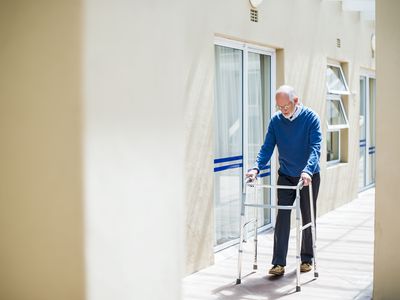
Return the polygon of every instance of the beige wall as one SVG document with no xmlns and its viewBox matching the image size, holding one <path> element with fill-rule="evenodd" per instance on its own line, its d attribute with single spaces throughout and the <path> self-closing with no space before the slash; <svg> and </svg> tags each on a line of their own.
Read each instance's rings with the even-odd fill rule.
<svg viewBox="0 0 400 300">
<path fill-rule="evenodd" d="M 399 154 L 398 115 L 395 108 L 398 104 L 398 93 L 396 89 L 398 85 L 400 64 L 400 20 L 398 16 L 400 9 L 400 2 L 393 0 L 377 0 L 376 4 L 377 32 L 377 100 L 376 109 L 377 159 L 375 218 L 375 245 L 374 268 L 374 299 L 378 300 L 385 299 L 399 299 L 400 293 L 399 277 L 400 273 L 400 260 L 399 256 L 400 246 L 400 220 L 398 216 L 400 209 L 400 197 L 398 192 L 400 163 Z"/>
<path fill-rule="evenodd" d="M 192 76 L 189 80 L 185 111 L 186 121 L 186 136 L 190 137 L 186 142 L 187 180 L 186 184 L 187 228 L 186 236 L 187 258 L 187 274 L 213 263 L 213 242 L 214 238 L 213 209 L 213 103 L 214 50 L 212 38 L 216 35 L 266 45 L 280 49 L 277 61 L 278 83 L 283 81 L 294 86 L 304 104 L 316 110 L 321 115 L 324 138 L 326 129 L 325 122 L 325 71 L 328 58 L 345 62 L 350 89 L 355 92 L 345 101 L 350 124 L 348 132 L 348 162 L 331 168 L 326 168 L 326 152 L 324 143 L 321 162 L 322 172 L 322 180 L 318 208 L 318 213 L 322 214 L 355 198 L 358 190 L 358 143 L 359 101 L 358 96 L 360 67 L 374 68 L 374 60 L 371 54 L 370 40 L 374 29 L 374 24 L 360 19 L 359 14 L 352 12 L 342 12 L 340 1 L 298 0 L 283 1 L 277 0 L 264 1 L 259 8 L 259 23 L 253 23 L 249 21 L 250 4 L 246 1 L 202 1 L 193 6 L 194 13 L 192 20 L 194 24 L 200 23 L 190 40 L 196 61 L 191 62 Z M 341 48 L 336 47 L 336 38 L 341 38 Z"/>
<path fill-rule="evenodd" d="M 0 135 L 1 139 L 0 158 L 0 298 L 10 300 L 55 300 L 84 299 L 83 209 L 81 175 L 82 168 L 81 155 L 81 72 L 80 56 L 81 36 L 81 1 L 0 1 Z"/>
</svg>

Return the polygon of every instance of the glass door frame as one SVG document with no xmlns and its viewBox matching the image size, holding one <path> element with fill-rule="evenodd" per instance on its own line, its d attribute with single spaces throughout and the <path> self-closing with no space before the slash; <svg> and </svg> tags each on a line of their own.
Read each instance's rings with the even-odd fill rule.
<svg viewBox="0 0 400 300">
<path fill-rule="evenodd" d="M 365 157 L 364 180 L 364 187 L 359 188 L 359 192 L 361 192 L 375 186 L 375 181 L 368 183 L 368 174 L 370 174 L 372 166 L 369 161 L 369 155 L 371 144 L 371 140 L 370 131 L 375 129 L 375 128 L 371 128 L 370 115 L 370 79 L 377 80 L 375 75 L 375 71 L 367 69 L 362 69 L 360 73 L 360 80 L 363 76 L 365 79 L 365 107 L 366 141 L 365 150 L 366 154 Z M 374 100 L 374 110 L 376 106 L 376 97 Z M 374 120 L 374 126 L 376 127 L 376 120 Z M 375 80 L 375 86 L 376 82 Z M 361 102 L 361 96 L 360 100 Z M 376 135 L 376 130 L 375 133 Z M 361 95 L 361 91 L 360 94 Z"/>
<path fill-rule="evenodd" d="M 363 110 L 364 116 L 364 136 L 365 138 L 361 140 L 361 135 L 359 135 L 359 158 L 360 160 L 361 151 L 365 152 L 364 153 L 364 160 L 363 181 L 363 185 L 361 188 L 359 185 L 359 191 L 361 191 L 365 189 L 366 188 L 367 176 L 368 153 L 367 148 L 368 150 L 367 143 L 367 139 L 369 135 L 368 129 L 368 125 L 369 119 L 367 111 L 368 101 L 368 95 L 367 84 L 368 78 L 365 74 L 360 74 L 360 85 L 359 102 L 364 101 L 364 112 Z M 361 81 L 364 81 L 364 99 L 361 98 L 362 93 L 361 90 Z M 359 172 L 361 167 L 359 162 Z M 361 111 L 360 110 L 360 114 L 359 117 L 361 115 Z M 360 104 L 360 109 L 361 107 L 361 102 Z"/>
<path fill-rule="evenodd" d="M 245 184 L 243 178 L 245 178 L 247 158 L 248 156 L 248 99 L 248 55 L 249 52 L 270 56 L 271 60 L 271 84 L 270 107 L 271 117 L 276 111 L 275 100 L 276 78 L 276 54 L 275 49 L 225 38 L 223 37 L 215 36 L 214 41 L 214 45 L 223 46 L 244 51 L 243 52 L 242 61 L 243 72 L 242 81 L 243 88 L 242 89 L 242 136 L 242 154 L 243 158 L 242 177 L 242 197 L 245 197 Z M 272 185 L 276 182 L 276 169 L 277 165 L 276 158 L 276 150 L 270 160 L 271 168 L 271 174 L 270 176 Z M 274 226 L 276 219 L 276 209 L 271 209 L 271 222 L 259 228 L 258 227 L 258 232 L 264 231 Z M 239 238 L 238 238 L 214 247 L 214 253 L 234 245 L 239 242 Z M 276 205 L 276 191 L 271 189 L 271 203 Z"/>
</svg>

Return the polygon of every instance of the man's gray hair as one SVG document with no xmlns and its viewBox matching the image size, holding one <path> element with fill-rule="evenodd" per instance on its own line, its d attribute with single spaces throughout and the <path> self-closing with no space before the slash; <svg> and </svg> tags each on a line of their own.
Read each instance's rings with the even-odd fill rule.
<svg viewBox="0 0 400 300">
<path fill-rule="evenodd" d="M 288 85 L 281 85 L 276 91 L 275 95 L 281 94 L 282 93 L 288 95 L 289 99 L 292 103 L 294 102 L 294 98 L 297 96 L 295 91 L 294 88 Z"/>
</svg>

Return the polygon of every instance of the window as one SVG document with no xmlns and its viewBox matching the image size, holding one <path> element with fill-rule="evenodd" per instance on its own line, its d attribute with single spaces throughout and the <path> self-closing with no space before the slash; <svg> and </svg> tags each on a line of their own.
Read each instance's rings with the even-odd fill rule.
<svg viewBox="0 0 400 300">
<path fill-rule="evenodd" d="M 328 131 L 326 140 L 327 142 L 327 160 L 331 162 L 339 162 L 340 160 L 340 131 Z"/>
<path fill-rule="evenodd" d="M 333 95 L 328 95 L 327 112 L 327 119 L 328 129 L 331 130 L 344 128 L 348 128 L 348 124 L 347 117 L 344 110 L 343 103 L 340 97 L 341 96 Z"/>
<path fill-rule="evenodd" d="M 327 70 L 327 83 L 328 93 L 333 94 L 342 94 L 346 95 L 350 94 L 344 75 L 341 67 L 340 66 L 336 66 L 328 65 Z"/>
<path fill-rule="evenodd" d="M 346 135 L 342 133 L 349 127 L 349 124 L 344 104 L 343 103 L 343 98 L 350 94 L 346 80 L 342 69 L 340 65 L 328 65 L 326 74 L 327 84 L 327 109 L 326 113 L 327 119 L 327 136 L 326 140 L 327 144 L 327 161 L 329 164 L 338 163 L 343 160 L 343 156 L 341 152 L 341 141 Z"/>
</svg>

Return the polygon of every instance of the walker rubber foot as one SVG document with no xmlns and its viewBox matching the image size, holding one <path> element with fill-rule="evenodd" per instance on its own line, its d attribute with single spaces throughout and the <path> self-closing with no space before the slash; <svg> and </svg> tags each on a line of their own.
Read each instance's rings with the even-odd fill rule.
<svg viewBox="0 0 400 300">
<path fill-rule="evenodd" d="M 301 291 L 301 287 L 300 286 L 296 286 L 296 292 L 300 292 Z"/>
<path fill-rule="evenodd" d="M 241 279 L 237 279 L 236 282 L 236 284 L 241 284 Z"/>
<path fill-rule="evenodd" d="M 318 272 L 314 272 L 314 276 L 315 278 L 319 277 L 319 276 Z"/>
<path fill-rule="evenodd" d="M 257 265 L 253 265 L 253 270 L 257 270 L 258 268 L 258 266 Z"/>
</svg>

